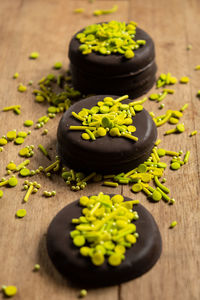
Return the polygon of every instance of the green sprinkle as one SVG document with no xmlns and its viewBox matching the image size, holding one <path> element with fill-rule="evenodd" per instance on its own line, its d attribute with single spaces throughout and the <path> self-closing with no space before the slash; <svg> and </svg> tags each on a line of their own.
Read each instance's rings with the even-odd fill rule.
<svg viewBox="0 0 200 300">
<path fill-rule="evenodd" d="M 146 41 L 142 40 L 135 40 L 136 26 L 138 25 L 134 22 L 129 22 L 127 25 L 123 22 L 111 21 L 107 23 L 94 24 L 86 27 L 82 32 L 77 34 L 76 37 L 80 42 L 81 44 L 79 48 L 83 55 L 86 55 L 94 51 L 103 55 L 108 55 L 112 53 L 116 53 L 124 56 L 125 58 L 130 59 L 134 57 L 134 52 L 140 47 L 145 46 Z M 100 15 L 112 12 L 116 10 L 118 6 L 114 6 L 112 9 L 107 11 L 97 10 L 93 13 L 96 15 Z"/>
<path fill-rule="evenodd" d="M 56 69 L 57 70 L 62 68 L 62 63 L 60 62 L 56 62 L 54 65 L 54 69 Z"/>
<path fill-rule="evenodd" d="M 10 131 L 6 133 L 8 134 L 6 135 L 8 140 L 11 141 L 15 139 L 17 135 L 16 132 L 17 131 L 12 130 L 14 131 Z"/>
<path fill-rule="evenodd" d="M 26 91 L 27 89 L 27 87 L 21 83 L 18 87 L 18 91 L 22 93 Z"/>
<path fill-rule="evenodd" d="M 24 209 L 20 209 L 16 212 L 16 216 L 19 218 L 23 218 L 26 214 L 26 210 Z"/>
<path fill-rule="evenodd" d="M 25 137 L 27 137 L 27 133 L 23 131 L 21 131 L 17 133 L 17 137 L 27 138 Z"/>
<path fill-rule="evenodd" d="M 35 123 L 31 120 L 27 120 L 24 122 L 24 126 L 29 127 L 33 125 Z"/>
<path fill-rule="evenodd" d="M 162 195 L 159 191 L 155 190 L 154 190 L 152 195 L 152 199 L 157 202 L 158 201 L 160 201 L 162 197 Z"/>
<path fill-rule="evenodd" d="M 35 101 L 39 103 L 41 103 L 45 101 L 45 99 L 42 95 L 38 95 L 35 97 Z"/>
<path fill-rule="evenodd" d="M 17 137 L 14 142 L 16 143 L 14 144 L 20 145 L 24 142 L 24 138 L 22 137 Z"/>
<path fill-rule="evenodd" d="M 154 93 L 150 95 L 149 98 L 150 100 L 154 100 L 153 101 L 158 99 L 159 97 L 159 95 L 155 93 Z"/>
<path fill-rule="evenodd" d="M 31 175 L 30 174 L 30 170 L 27 168 L 22 168 L 20 171 L 20 175 L 24 177 Z"/>
<path fill-rule="evenodd" d="M 113 182 L 105 181 L 104 180 L 103 185 L 113 187 L 118 187 L 118 183 L 117 182 Z"/>
<path fill-rule="evenodd" d="M 109 255 L 108 262 L 111 266 L 117 266 L 121 264 L 122 258 L 120 254 L 116 253 L 112 254 L 110 257 Z"/>
<path fill-rule="evenodd" d="M 125 58 L 129 59 L 133 58 L 135 54 L 134 53 L 131 49 L 127 49 L 129 50 L 126 50 L 125 55 L 124 53 Z"/>
<path fill-rule="evenodd" d="M 141 191 L 142 189 L 142 184 L 138 183 L 137 183 L 133 185 L 131 189 L 132 189 L 133 192 L 137 193 Z"/>
<path fill-rule="evenodd" d="M 15 286 L 4 286 L 3 291 L 4 295 L 8 297 L 14 297 L 12 296 L 16 295 L 17 291 L 17 287 Z"/>
<path fill-rule="evenodd" d="M 39 264 L 35 264 L 34 267 L 34 271 L 36 272 L 40 270 L 40 265 Z"/>
<path fill-rule="evenodd" d="M 186 164 L 188 162 L 190 154 L 190 151 L 187 151 L 184 158 L 184 163 Z"/>
<path fill-rule="evenodd" d="M 83 8 L 76 8 L 74 11 L 74 13 L 82 13 L 86 10 Z"/>
<path fill-rule="evenodd" d="M 7 144 L 7 140 L 4 138 L 0 138 L 0 146 L 3 146 Z"/>
<path fill-rule="evenodd" d="M 57 113 L 57 107 L 53 106 L 51 106 L 48 108 L 48 112 L 51 113 Z"/>
<path fill-rule="evenodd" d="M 13 163 L 9 163 L 6 167 L 7 171 L 8 170 L 14 171 L 16 169 L 16 165 Z"/>
<path fill-rule="evenodd" d="M 44 147 L 44 145 L 43 147 L 40 143 L 38 146 L 38 148 L 44 155 L 50 159 L 50 157 L 47 151 Z"/>
<path fill-rule="evenodd" d="M 87 296 L 87 290 L 83 289 L 82 289 L 79 294 L 79 297 L 83 298 L 83 297 Z"/>
<path fill-rule="evenodd" d="M 4 197 L 3 196 L 3 192 L 4 191 L 0 190 L 0 198 Z"/>
<path fill-rule="evenodd" d="M 181 133 L 185 131 L 185 129 L 184 124 L 178 124 L 175 129 L 173 129 L 169 130 L 164 133 L 166 135 L 168 135 L 172 133 Z"/>
<path fill-rule="evenodd" d="M 178 224 L 177 221 L 173 221 L 170 225 L 170 226 L 168 227 L 173 228 Z"/>
<path fill-rule="evenodd" d="M 27 148 L 23 148 L 19 151 L 19 155 L 23 157 L 28 155 L 29 153 L 29 149 Z"/>
<path fill-rule="evenodd" d="M 176 124 L 180 121 L 178 120 L 180 119 L 172 117 L 169 119 L 169 123 L 172 124 Z"/>
<path fill-rule="evenodd" d="M 190 136 L 193 136 L 197 134 L 197 130 L 193 131 L 190 133 Z"/>
<path fill-rule="evenodd" d="M 29 56 L 30 59 L 37 59 L 39 57 L 39 53 L 37 52 L 32 52 Z"/>
<path fill-rule="evenodd" d="M 171 169 L 174 170 L 178 170 L 180 167 L 181 166 L 179 162 L 173 162 L 170 166 Z"/>
<path fill-rule="evenodd" d="M 185 84 L 189 82 L 189 78 L 185 76 L 180 79 L 180 83 L 181 83 Z"/>
<path fill-rule="evenodd" d="M 97 16 L 106 14 L 110 14 L 116 12 L 118 10 L 118 6 L 116 5 L 115 5 L 109 10 L 95 10 L 93 13 L 94 16 Z"/>
<path fill-rule="evenodd" d="M 15 74 L 14 72 L 13 79 L 17 79 L 19 77 L 19 73 L 16 72 Z"/>
<path fill-rule="evenodd" d="M 143 110 L 143 106 L 138 104 L 139 105 L 134 105 L 134 110 L 137 112 L 139 112 Z"/>
<path fill-rule="evenodd" d="M 15 187 L 18 183 L 18 182 L 17 178 L 13 177 L 12 177 L 8 179 L 8 185 L 11 187 Z"/>
<path fill-rule="evenodd" d="M 138 167 L 138 172 L 141 173 L 145 173 L 147 170 L 147 166 L 144 164 L 140 164 Z"/>
<path fill-rule="evenodd" d="M 200 70 L 200 65 L 196 65 L 195 68 L 195 70 Z"/>
</svg>

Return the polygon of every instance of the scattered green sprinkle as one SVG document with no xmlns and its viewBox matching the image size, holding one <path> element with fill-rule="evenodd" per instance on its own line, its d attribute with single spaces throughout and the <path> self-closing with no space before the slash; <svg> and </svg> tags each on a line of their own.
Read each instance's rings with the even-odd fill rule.
<svg viewBox="0 0 200 300">
<path fill-rule="evenodd" d="M 23 218 L 26 214 L 26 210 L 24 209 L 20 209 L 16 212 L 16 216 L 19 218 Z"/>
<path fill-rule="evenodd" d="M 181 77 L 180 82 L 181 83 L 183 83 L 184 84 L 189 82 L 189 78 L 185 76 L 183 77 Z"/>
<path fill-rule="evenodd" d="M 22 93 L 26 91 L 27 89 L 27 87 L 21 83 L 18 87 L 18 91 Z"/>
<path fill-rule="evenodd" d="M 16 72 L 15 74 L 14 72 L 13 79 L 17 79 L 19 77 L 19 73 Z"/>
<path fill-rule="evenodd" d="M 23 142 L 24 144 L 24 138 L 22 137 L 17 137 L 14 142 L 16 143 L 14 144 L 21 145 Z"/>
<path fill-rule="evenodd" d="M 87 290 L 83 289 L 82 289 L 79 294 L 79 297 L 83 298 L 83 297 L 87 296 Z"/>
<path fill-rule="evenodd" d="M 173 221 L 170 225 L 170 228 L 173 228 L 178 224 L 177 221 Z"/>
<path fill-rule="evenodd" d="M 86 10 L 83 8 L 76 8 L 74 11 L 74 13 L 82 13 Z"/>
<path fill-rule="evenodd" d="M 7 134 L 8 135 L 6 135 L 8 140 L 11 141 L 15 139 L 17 135 L 15 130 L 11 131 L 8 131 Z"/>
<path fill-rule="evenodd" d="M 24 177 L 31 175 L 30 174 L 30 170 L 27 168 L 22 168 L 20 171 L 20 175 Z"/>
<path fill-rule="evenodd" d="M 116 5 L 115 5 L 109 10 L 95 10 L 93 13 L 94 16 L 98 16 L 102 15 L 109 14 L 116 12 L 118 10 L 118 6 Z"/>
<path fill-rule="evenodd" d="M 5 296 L 9 297 L 13 297 L 17 292 L 17 287 L 15 286 L 4 286 L 3 288 L 3 292 Z"/>
<path fill-rule="evenodd" d="M 24 122 L 24 126 L 29 127 L 33 125 L 35 123 L 31 120 L 27 120 Z"/>
<path fill-rule="evenodd" d="M 3 146 L 7 144 L 7 139 L 5 138 L 0 138 L 0 146 Z"/>
<path fill-rule="evenodd" d="M 181 166 L 179 162 L 177 161 L 178 162 L 173 162 L 170 166 L 171 169 L 174 170 L 178 170 L 180 167 Z"/>
<path fill-rule="evenodd" d="M 4 191 L 0 190 L 0 198 L 4 197 L 3 196 L 3 192 Z"/>
<path fill-rule="evenodd" d="M 190 135 L 191 136 L 193 136 L 197 134 L 197 130 L 195 130 L 191 132 Z"/>
<path fill-rule="evenodd" d="M 30 59 L 37 59 L 39 57 L 39 53 L 37 52 L 32 52 L 29 56 Z"/>
<path fill-rule="evenodd" d="M 62 63 L 60 62 L 56 62 L 54 65 L 54 69 L 58 70 L 62 68 Z"/>
<path fill-rule="evenodd" d="M 34 267 L 34 271 L 36 272 L 40 270 L 40 265 L 39 264 L 35 264 Z"/>
<path fill-rule="evenodd" d="M 8 185 L 11 187 L 15 187 L 18 183 L 18 181 L 16 177 L 12 177 L 8 179 Z"/>
</svg>

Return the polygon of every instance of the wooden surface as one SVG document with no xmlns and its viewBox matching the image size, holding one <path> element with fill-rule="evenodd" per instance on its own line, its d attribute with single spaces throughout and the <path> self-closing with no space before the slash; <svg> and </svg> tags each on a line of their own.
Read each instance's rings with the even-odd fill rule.
<svg viewBox="0 0 200 300">
<path fill-rule="evenodd" d="M 194 67 L 200 63 L 200 42 L 199 35 L 200 21 L 199 16 L 200 0 L 127 0 L 121 1 L 101 0 L 90 3 L 86 0 L 0 0 L 0 107 L 17 104 L 22 104 L 22 112 L 19 117 L 11 112 L 4 113 L 0 112 L 1 128 L 1 135 L 12 129 L 23 130 L 23 121 L 27 119 L 35 120 L 46 112 L 46 106 L 35 103 L 31 92 L 39 79 L 51 72 L 54 62 L 62 60 L 65 70 L 68 65 L 67 50 L 71 35 L 84 26 L 95 22 L 115 19 L 121 21 L 135 20 L 141 27 L 149 32 L 155 41 L 157 58 L 158 72 L 171 72 L 175 77 L 190 76 L 190 82 L 186 85 L 175 84 L 175 95 L 165 98 L 165 112 L 168 108 L 179 109 L 186 102 L 190 104 L 182 119 L 187 130 L 182 134 L 163 137 L 163 132 L 170 128 L 169 124 L 159 128 L 159 136 L 162 140 L 162 148 L 174 150 L 191 150 L 190 161 L 177 172 L 166 171 L 167 184 L 176 200 L 175 205 L 169 206 L 163 202 L 153 205 L 141 194 L 137 195 L 143 205 L 149 209 L 158 223 L 163 238 L 163 251 L 160 259 L 153 269 L 138 279 L 118 286 L 88 291 L 87 299 L 122 300 L 140 299 L 145 300 L 183 300 L 200 300 L 200 239 L 199 170 L 200 148 L 199 138 L 200 126 L 200 104 L 196 94 L 200 87 L 200 71 L 194 71 Z M 77 299 L 79 288 L 73 287 L 55 270 L 47 255 L 45 243 L 45 236 L 48 225 L 55 214 L 67 204 L 85 194 L 97 193 L 101 191 L 108 193 L 113 189 L 93 184 L 80 193 L 71 192 L 60 177 L 55 175 L 52 180 L 40 175 L 34 178 L 43 185 L 41 190 L 30 198 L 27 204 L 22 203 L 24 195 L 22 188 L 23 179 L 19 179 L 19 185 L 13 189 L 3 188 L 4 195 L 0 202 L 0 285 L 16 285 L 19 291 L 15 299 L 31 300 L 50 299 L 69 300 Z M 42 143 L 50 151 L 52 158 L 55 154 L 56 130 L 60 115 L 46 125 L 50 132 L 43 138 L 41 132 L 33 129 L 31 134 L 26 140 L 26 145 Z M 16 154 L 21 147 L 9 143 L 0 155 L 0 176 L 4 176 L 6 164 L 11 160 L 19 163 L 23 160 Z M 50 162 L 37 149 L 29 168 L 34 169 L 41 165 L 47 166 Z M 110 8 L 117 3 L 119 7 L 119 11 L 112 15 L 97 17 L 92 16 L 92 10 Z M 16 91 L 20 81 L 26 85 L 30 79 L 35 83 L 23 95 Z M 135 198 L 129 187 L 121 186 L 114 191 Z M 26 208 L 27 216 L 20 220 L 15 218 L 15 212 L 20 208 Z M 42 190 L 57 190 L 56 197 L 42 198 Z M 159 114 L 158 105 L 149 101 L 144 107 Z M 41 54 L 38 60 L 29 60 L 28 56 L 33 51 L 37 51 Z M 80 7 L 86 8 L 84 13 L 74 15 L 73 10 Z M 169 224 L 175 219 L 179 223 L 173 230 L 169 230 Z M 36 262 L 42 266 L 38 274 L 32 271 Z M 197 136 L 189 137 L 189 133 L 194 130 L 199 130 Z M 16 81 L 11 78 L 16 71 L 21 75 Z M 186 50 L 187 44 L 194 46 L 191 51 Z"/>
</svg>

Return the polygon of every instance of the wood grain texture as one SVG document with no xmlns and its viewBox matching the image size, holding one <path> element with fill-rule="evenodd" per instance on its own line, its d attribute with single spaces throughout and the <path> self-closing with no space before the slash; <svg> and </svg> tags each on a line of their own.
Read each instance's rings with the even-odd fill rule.
<svg viewBox="0 0 200 300">
<path fill-rule="evenodd" d="M 115 19 L 121 21 L 135 20 L 140 26 L 150 33 L 155 41 L 157 58 L 158 72 L 171 72 L 175 77 L 190 76 L 190 82 L 186 85 L 175 84 L 175 95 L 169 95 L 165 100 L 165 107 L 162 112 L 168 109 L 179 109 L 185 102 L 189 103 L 189 108 L 185 111 L 183 119 L 187 130 L 181 135 L 172 135 L 163 138 L 163 133 L 171 126 L 166 124 L 159 131 L 159 136 L 162 140 L 162 148 L 174 150 L 191 150 L 191 160 L 177 172 L 166 170 L 167 183 L 176 202 L 175 206 L 170 206 L 163 202 L 154 205 L 148 201 L 143 194 L 133 195 L 127 186 L 121 186 L 113 191 L 132 197 L 140 199 L 142 204 L 150 210 L 159 225 L 163 240 L 163 250 L 161 258 L 153 269 L 138 279 L 121 285 L 103 289 L 90 290 L 86 299 L 125 300 L 137 299 L 148 300 L 164 300 L 175 299 L 198 300 L 200 296 L 200 261 L 200 242 L 199 221 L 200 217 L 199 192 L 199 176 L 200 142 L 199 135 L 189 138 L 189 133 L 195 129 L 200 131 L 200 102 L 195 96 L 200 87 L 200 71 L 194 71 L 195 65 L 200 64 L 199 50 L 200 46 L 199 34 L 200 22 L 198 14 L 200 10 L 200 0 L 142 0 L 126 0 L 122 1 L 100 0 L 90 4 L 88 0 L 14 0 L 0 1 L 0 68 L 1 72 L 0 85 L 0 107 L 17 104 L 22 104 L 22 113 L 18 116 L 10 112 L 0 112 L 1 128 L 1 135 L 12 129 L 23 130 L 23 120 L 31 119 L 35 121 L 46 112 L 46 106 L 35 103 L 31 92 L 37 85 L 39 79 L 51 72 L 54 62 L 62 60 L 65 70 L 68 66 L 67 49 L 71 36 L 81 28 L 92 23 Z M 37 194 L 32 195 L 28 203 L 22 204 L 24 193 L 22 189 L 23 179 L 19 178 L 19 185 L 14 189 L 3 188 L 4 196 L 0 200 L 0 285 L 16 285 L 19 291 L 14 299 L 21 300 L 49 299 L 70 300 L 76 299 L 81 287 L 71 286 L 69 282 L 61 277 L 52 265 L 46 253 L 45 236 L 48 225 L 55 214 L 68 203 L 72 202 L 85 193 L 91 194 L 101 192 L 109 193 L 114 190 L 97 184 L 90 184 L 87 189 L 78 193 L 71 192 L 56 174 L 51 180 L 38 175 L 35 180 L 41 183 L 42 189 Z M 31 135 L 26 138 L 26 145 L 42 143 L 49 151 L 52 158 L 55 156 L 56 130 L 60 115 L 46 125 L 49 131 L 48 136 L 42 137 L 41 132 L 33 129 Z M 11 160 L 19 163 L 23 160 L 16 154 L 22 147 L 9 143 L 0 155 L 0 176 L 4 176 L 6 164 Z M 108 15 L 97 18 L 91 15 L 94 9 L 110 8 L 117 3 L 120 9 L 113 15 Z M 31 160 L 30 168 L 34 169 L 41 165 L 47 166 L 50 162 L 36 149 L 36 153 Z M 26 84 L 33 79 L 34 85 L 23 95 L 16 91 L 20 81 Z M 149 101 L 145 107 L 157 115 L 161 113 L 157 104 Z M 43 190 L 57 190 L 56 197 L 47 199 L 42 197 Z M 27 216 L 21 220 L 15 218 L 15 212 L 20 208 L 26 208 Z M 38 51 L 41 56 L 35 61 L 27 59 L 31 51 Z M 178 226 L 172 230 L 168 228 L 172 220 L 178 220 Z M 73 10 L 79 7 L 86 8 L 83 14 L 74 14 Z M 38 273 L 32 272 L 35 263 L 41 264 L 41 269 Z M 11 78 L 16 71 L 21 75 L 16 81 Z M 186 51 L 187 44 L 192 44 L 192 50 Z"/>
</svg>

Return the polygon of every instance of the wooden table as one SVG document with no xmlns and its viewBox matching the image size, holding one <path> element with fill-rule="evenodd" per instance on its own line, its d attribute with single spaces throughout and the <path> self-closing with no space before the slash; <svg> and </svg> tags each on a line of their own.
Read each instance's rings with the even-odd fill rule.
<svg viewBox="0 0 200 300">
<path fill-rule="evenodd" d="M 164 132 L 171 127 L 168 123 L 158 130 L 164 149 L 191 151 L 189 163 L 176 172 L 166 170 L 167 185 L 176 200 L 175 205 L 170 206 L 162 201 L 154 205 L 142 194 L 137 195 L 143 205 L 149 209 L 158 223 L 163 238 L 163 251 L 160 259 L 153 269 L 138 279 L 118 286 L 89 290 L 87 299 L 122 300 L 140 299 L 145 300 L 167 300 L 171 299 L 200 300 L 200 243 L 199 220 L 200 216 L 199 193 L 199 175 L 200 145 L 199 132 L 194 137 L 189 137 L 190 132 L 200 129 L 200 103 L 196 95 L 200 87 L 200 71 L 194 71 L 194 67 L 200 63 L 200 41 L 199 36 L 200 20 L 199 16 L 200 0 L 126 0 L 122 1 L 97 0 L 92 3 L 86 0 L 5 0 L 0 0 L 0 108 L 10 105 L 22 104 L 22 112 L 19 116 L 9 112 L 0 112 L 1 128 L 1 135 L 12 129 L 23 130 L 23 122 L 27 119 L 36 120 L 46 112 L 46 106 L 34 102 L 32 91 L 37 85 L 38 80 L 52 71 L 53 64 L 57 61 L 63 62 L 63 68 L 68 68 L 67 48 L 72 34 L 85 26 L 95 22 L 113 20 L 125 21 L 132 20 L 137 21 L 141 27 L 149 32 L 155 41 L 157 58 L 158 74 L 170 72 L 176 77 L 189 76 L 190 82 L 185 85 L 177 83 L 174 87 L 175 94 L 164 99 L 165 107 L 161 112 L 158 108 L 158 104 L 148 101 L 145 107 L 157 115 L 170 108 L 178 110 L 185 103 L 189 103 L 189 108 L 184 112 L 183 121 L 187 130 L 181 135 L 162 136 Z M 35 179 L 42 184 L 41 190 L 30 198 L 29 203 L 23 204 L 23 198 L 25 193 L 22 189 L 23 179 L 19 177 L 19 183 L 14 189 L 2 188 L 4 195 L 0 202 L 0 285 L 15 285 L 19 288 L 15 299 L 32 300 L 77 299 L 79 289 L 71 286 L 54 268 L 46 253 L 45 234 L 52 217 L 63 207 L 86 193 L 111 192 L 113 188 L 103 187 L 99 184 L 91 184 L 83 191 L 76 193 L 69 190 L 62 179 L 56 174 L 51 180 L 39 174 Z M 60 115 L 46 125 L 49 131 L 47 136 L 41 136 L 42 130 L 33 130 L 26 140 L 26 145 L 34 144 L 36 146 L 35 154 L 31 160 L 30 168 L 34 169 L 41 165 L 47 166 L 50 162 L 36 148 L 40 142 L 48 149 L 53 158 L 55 154 L 56 130 Z M 0 164 L 1 176 L 5 176 L 7 163 L 12 159 L 18 164 L 23 160 L 17 154 L 20 147 L 9 143 L 0 154 Z M 120 9 L 114 14 L 96 17 L 91 14 L 96 9 L 110 8 L 117 3 Z M 29 80 L 33 80 L 33 84 L 23 95 L 16 90 L 20 82 L 27 84 Z M 135 198 L 128 186 L 120 186 L 114 191 Z M 27 214 L 25 218 L 20 220 L 15 218 L 15 213 L 20 208 L 26 208 Z M 57 196 L 50 198 L 41 197 L 43 190 L 57 190 Z M 37 51 L 41 54 L 38 60 L 31 60 L 27 57 L 33 51 Z M 81 14 L 73 14 L 74 8 L 85 7 L 85 12 Z M 169 230 L 169 225 L 175 219 L 179 223 L 173 230 Z M 42 267 L 38 273 L 32 271 L 36 262 Z M 11 78 L 15 72 L 19 72 L 19 78 L 15 80 Z M 192 47 L 191 51 L 185 50 L 190 43 Z"/>
</svg>

